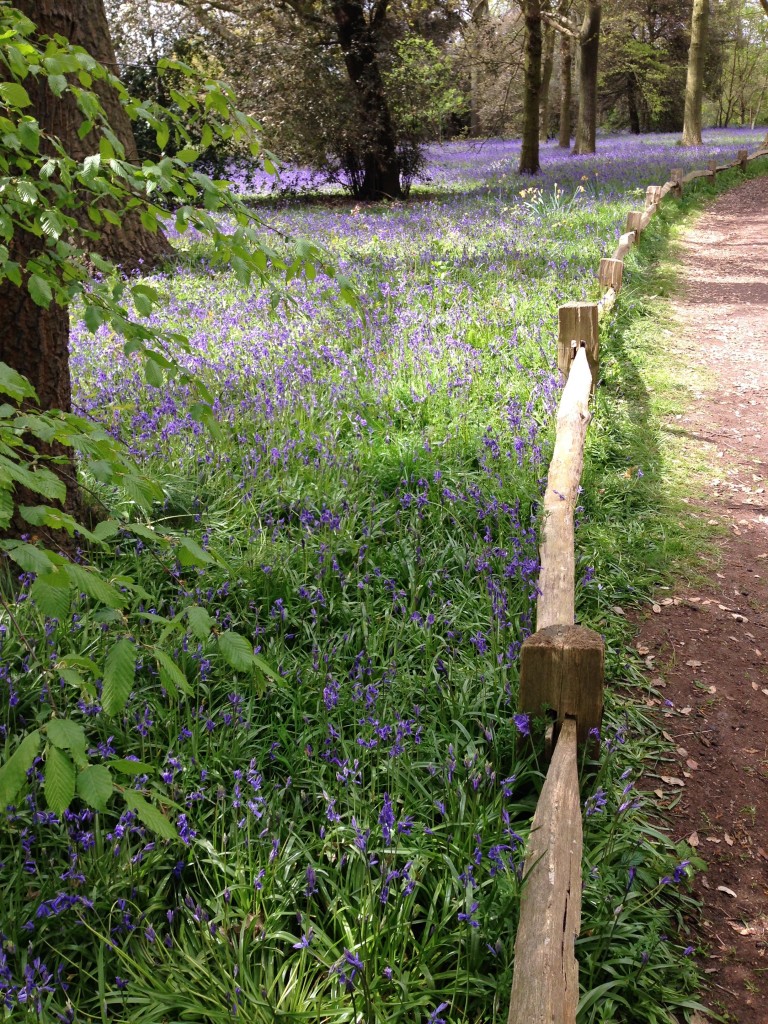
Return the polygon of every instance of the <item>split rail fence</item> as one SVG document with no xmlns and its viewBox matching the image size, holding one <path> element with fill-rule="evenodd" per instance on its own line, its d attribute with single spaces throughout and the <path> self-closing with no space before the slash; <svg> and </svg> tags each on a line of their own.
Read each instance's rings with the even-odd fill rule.
<svg viewBox="0 0 768 1024">
<path fill-rule="evenodd" d="M 553 753 L 533 819 L 525 863 L 530 866 L 522 894 L 507 1024 L 575 1024 L 579 995 L 578 964 L 574 951 L 581 924 L 582 860 L 582 820 L 579 789 L 577 746 L 590 742 L 590 731 L 601 726 L 604 678 L 604 641 L 597 632 L 575 624 L 575 563 L 574 518 L 583 464 L 585 436 L 590 418 L 589 401 L 597 382 L 599 367 L 599 325 L 621 291 L 625 258 L 667 196 L 681 198 L 686 184 L 738 167 L 745 171 L 749 163 L 768 154 L 768 136 L 753 154 L 741 149 L 735 163 L 709 162 L 707 169 L 686 173 L 674 168 L 666 185 L 647 188 L 644 210 L 628 213 L 626 228 L 612 257 L 600 261 L 598 279 L 604 295 L 597 303 L 570 303 L 559 308 L 558 365 L 566 380 L 558 410 L 555 445 L 544 499 L 536 630 L 522 645 L 518 710 L 536 716 L 551 716 Z"/>
</svg>

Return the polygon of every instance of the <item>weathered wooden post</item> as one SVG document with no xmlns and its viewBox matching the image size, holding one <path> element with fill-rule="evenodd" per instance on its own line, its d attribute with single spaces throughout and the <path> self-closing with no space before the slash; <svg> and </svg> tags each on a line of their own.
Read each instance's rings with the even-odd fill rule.
<svg viewBox="0 0 768 1024">
<path fill-rule="evenodd" d="M 634 231 L 638 238 L 645 225 L 643 222 L 644 213 L 641 211 L 631 211 L 627 215 L 625 231 L 628 233 Z"/>
<path fill-rule="evenodd" d="M 577 303 L 573 302 L 559 307 L 558 312 L 559 327 L 558 338 L 558 367 L 567 379 L 570 372 L 571 363 L 580 346 L 586 348 L 588 363 L 592 374 L 593 388 L 596 384 L 599 368 L 599 336 L 598 303 Z"/>
<path fill-rule="evenodd" d="M 543 717 L 548 709 L 555 714 L 556 729 L 567 718 L 575 718 L 577 725 L 577 738 L 580 743 L 588 742 L 591 729 L 599 729 L 602 721 L 604 676 L 604 642 L 600 634 L 584 627 L 572 625 L 552 625 L 541 629 L 524 641 L 521 651 L 518 707 L 521 712 Z"/>
<path fill-rule="evenodd" d="M 683 185 L 682 181 L 683 175 L 683 168 L 676 168 L 671 170 L 670 174 L 670 178 L 674 186 L 672 190 L 677 199 L 681 199 L 683 194 Z"/>
<path fill-rule="evenodd" d="M 657 206 L 660 201 L 662 191 L 661 186 L 648 186 L 646 191 L 645 204 L 646 210 L 651 209 L 656 206 Z"/>
<path fill-rule="evenodd" d="M 707 168 L 709 172 L 711 180 L 714 181 L 716 178 L 718 165 L 716 160 L 712 159 L 708 161 Z"/>
<path fill-rule="evenodd" d="M 599 265 L 598 278 L 601 288 L 605 290 L 612 288 L 618 294 L 622 286 L 623 274 L 623 260 L 602 258 Z"/>
<path fill-rule="evenodd" d="M 737 158 L 740 165 L 742 172 L 746 172 L 747 168 L 748 149 L 739 149 L 737 153 Z"/>
</svg>

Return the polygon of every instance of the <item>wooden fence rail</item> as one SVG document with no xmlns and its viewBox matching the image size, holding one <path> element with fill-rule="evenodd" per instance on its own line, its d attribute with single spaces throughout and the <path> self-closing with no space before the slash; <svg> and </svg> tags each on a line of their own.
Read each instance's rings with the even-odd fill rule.
<svg viewBox="0 0 768 1024">
<path fill-rule="evenodd" d="M 603 707 L 604 643 L 598 633 L 575 624 L 575 513 L 584 458 L 584 445 L 590 417 L 589 400 L 597 382 L 599 370 L 599 324 L 615 302 L 623 286 L 624 260 L 667 196 L 682 197 L 685 187 L 700 178 L 714 179 L 719 172 L 739 167 L 745 171 L 749 163 L 768 154 L 768 135 L 757 151 L 739 150 L 735 163 L 718 165 L 712 160 L 706 169 L 687 173 L 673 168 L 668 183 L 647 188 L 644 210 L 629 212 L 625 230 L 612 257 L 601 260 L 597 279 L 604 295 L 597 303 L 570 303 L 559 308 L 558 366 L 566 379 L 558 410 L 556 438 L 543 505 L 536 632 L 524 641 L 521 652 L 518 710 L 551 719 L 554 751 L 535 812 L 526 851 L 527 872 L 521 900 L 508 1019 L 508 1024 L 575 1024 L 579 996 L 578 965 L 574 951 L 581 920 L 582 820 L 579 791 L 577 745 L 590 742 L 590 732 L 600 727 Z"/>
</svg>

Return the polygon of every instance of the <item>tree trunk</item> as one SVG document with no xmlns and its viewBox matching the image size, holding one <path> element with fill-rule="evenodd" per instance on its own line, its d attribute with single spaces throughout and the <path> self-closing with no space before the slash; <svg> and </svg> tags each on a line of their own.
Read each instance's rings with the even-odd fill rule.
<svg viewBox="0 0 768 1024">
<path fill-rule="evenodd" d="M 477 60 L 482 29 L 488 18 L 489 10 L 488 0 L 479 0 L 474 7 L 471 14 L 472 28 L 472 50 L 470 76 L 470 134 L 472 138 L 479 138 L 481 130 L 479 111 L 480 107 L 480 70 Z"/>
<path fill-rule="evenodd" d="M 554 61 L 555 30 L 549 23 L 544 30 L 542 77 L 541 84 L 540 119 L 540 141 L 547 142 L 550 136 L 550 117 L 551 113 L 550 102 L 550 90 Z"/>
<path fill-rule="evenodd" d="M 560 39 L 560 117 L 558 141 L 558 147 L 569 150 L 571 135 L 572 73 L 572 48 L 570 36 L 563 34 Z"/>
<path fill-rule="evenodd" d="M 403 194 L 400 179 L 400 163 L 395 132 L 387 102 L 375 45 L 376 24 L 367 22 L 361 0 L 334 0 L 333 9 L 339 43 L 341 47 L 348 75 L 355 90 L 363 123 L 367 129 L 360 161 L 363 177 L 356 191 L 358 198 L 366 200 L 401 198 Z M 376 11 L 386 10 L 380 7 Z"/>
<path fill-rule="evenodd" d="M 597 96 L 597 85 L 600 30 L 602 3 L 590 1 L 586 9 L 579 37 L 580 55 L 579 96 L 579 110 L 574 154 L 587 154 L 596 152 Z"/>
<path fill-rule="evenodd" d="M 524 9 L 525 15 L 525 91 L 524 95 L 522 145 L 518 173 L 535 174 L 540 171 L 539 152 L 539 106 L 541 87 L 542 30 L 541 23 L 541 7 L 540 0 L 526 0 Z"/>
<path fill-rule="evenodd" d="M 694 0 L 691 24 L 691 34 L 685 96 L 685 108 L 682 144 L 687 147 L 701 145 L 704 61 L 706 52 L 709 9 L 709 0 Z"/>
<path fill-rule="evenodd" d="M 627 75 L 627 84 L 626 95 L 631 134 L 639 135 L 641 131 L 639 111 L 637 101 L 637 89 L 635 80 L 632 74 Z"/>
<path fill-rule="evenodd" d="M 19 0 L 15 5 L 35 23 L 41 35 L 61 34 L 84 49 L 117 75 L 117 65 L 102 0 Z M 141 265 L 148 270 L 173 253 L 171 246 L 160 232 L 154 233 L 144 228 L 137 213 L 125 215 L 120 226 L 104 224 L 94 248 L 100 255 L 130 271 Z M 58 135 L 73 158 L 80 160 L 93 153 L 97 137 L 93 132 L 81 139 L 76 132 L 83 119 L 70 92 L 51 102 L 44 100 L 46 120 L 40 118 L 42 127 Z M 131 123 L 115 92 L 104 83 L 94 83 L 94 90 L 98 95 L 114 132 L 124 146 L 125 158 L 130 162 L 139 163 Z"/>
</svg>

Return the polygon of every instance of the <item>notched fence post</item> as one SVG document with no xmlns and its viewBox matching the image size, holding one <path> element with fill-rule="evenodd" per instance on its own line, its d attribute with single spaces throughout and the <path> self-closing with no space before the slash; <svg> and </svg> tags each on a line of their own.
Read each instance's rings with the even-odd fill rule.
<svg viewBox="0 0 768 1024">
<path fill-rule="evenodd" d="M 558 314 L 559 327 L 558 334 L 558 367 L 567 379 L 572 361 L 578 348 L 585 347 L 594 387 L 597 381 L 599 369 L 599 323 L 597 303 L 569 303 L 559 307 Z"/>
<path fill-rule="evenodd" d="M 742 172 L 746 172 L 747 168 L 748 149 L 739 149 L 737 153 L 737 159 L 740 165 Z"/>
<path fill-rule="evenodd" d="M 672 190 L 676 198 L 682 199 L 683 193 L 683 184 L 682 180 L 683 176 L 683 168 L 675 168 L 670 171 L 670 179 L 674 186 Z"/>
<path fill-rule="evenodd" d="M 619 260 L 606 258 L 602 258 L 600 262 L 598 274 L 598 280 L 602 289 L 606 290 L 612 287 L 617 294 L 621 289 L 623 277 L 623 260 Z"/>
<path fill-rule="evenodd" d="M 625 231 L 628 233 L 634 231 L 637 239 L 646 225 L 644 221 L 644 213 L 641 211 L 632 211 L 627 214 L 626 226 Z"/>
<path fill-rule="evenodd" d="M 521 652 L 521 673 L 518 704 L 520 711 L 535 716 L 554 712 L 556 730 L 567 717 L 576 719 L 578 743 L 588 743 L 591 729 L 600 729 L 602 719 L 604 676 L 604 641 L 600 634 L 581 626 L 554 625 L 540 630 L 525 640 Z"/>
</svg>

